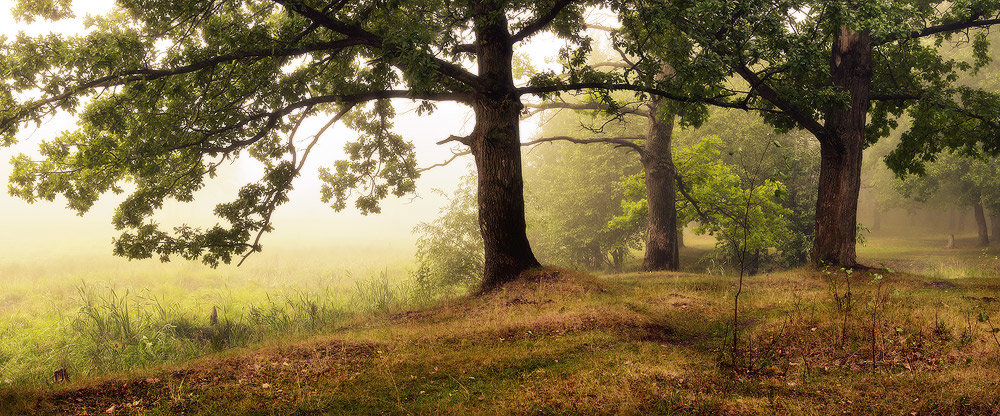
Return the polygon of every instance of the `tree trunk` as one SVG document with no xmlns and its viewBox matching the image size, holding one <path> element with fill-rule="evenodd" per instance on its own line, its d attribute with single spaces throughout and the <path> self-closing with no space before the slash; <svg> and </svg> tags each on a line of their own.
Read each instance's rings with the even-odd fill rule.
<svg viewBox="0 0 1000 416">
<path fill-rule="evenodd" d="M 958 227 L 957 212 L 953 209 L 948 212 L 949 224 L 947 231 L 950 232 L 954 232 Z"/>
<path fill-rule="evenodd" d="M 958 229 L 958 231 L 960 234 L 965 232 L 966 225 L 967 221 L 966 218 L 967 214 L 967 210 L 962 209 L 964 210 L 959 210 Z"/>
<path fill-rule="evenodd" d="M 978 246 L 988 246 L 990 241 L 988 234 L 988 229 L 984 209 L 982 203 L 978 202 L 974 204 L 974 211 L 977 228 L 978 238 Z"/>
<path fill-rule="evenodd" d="M 990 218 L 992 225 L 992 234 L 993 242 L 1000 242 L 1000 214 L 995 213 L 990 216 Z"/>
<path fill-rule="evenodd" d="M 599 241 L 595 239 L 585 245 L 586 253 L 584 261 L 587 265 L 588 269 L 592 271 L 599 271 L 605 267 L 606 258 L 601 248 Z"/>
<path fill-rule="evenodd" d="M 875 202 L 873 213 L 873 220 L 872 231 L 881 231 L 881 208 Z"/>
<path fill-rule="evenodd" d="M 476 118 L 476 124 L 468 143 L 474 156 L 478 173 L 478 199 L 479 223 L 485 247 L 484 274 L 479 292 L 487 292 L 515 279 L 525 270 L 540 266 L 531 249 L 526 234 L 519 128 L 519 113 L 522 107 L 513 83 L 512 66 L 513 49 L 505 15 L 497 2 L 483 1 L 474 5 L 478 53 L 479 75 L 484 84 L 482 90 L 476 92 L 473 107 Z"/>
<path fill-rule="evenodd" d="M 649 127 L 642 159 L 648 203 L 648 221 L 643 270 L 677 270 L 679 266 L 677 219 L 675 199 L 675 191 L 676 171 L 672 159 L 671 145 L 673 125 L 673 116 L 669 116 L 666 120 L 661 120 L 658 115 L 662 103 L 661 99 L 652 99 L 650 104 Z"/>
<path fill-rule="evenodd" d="M 850 94 L 848 106 L 828 110 L 825 115 L 827 135 L 819 137 L 821 145 L 821 160 L 816 218 L 816 232 L 813 251 L 813 261 L 818 264 L 852 267 L 857 265 L 855 248 L 857 231 L 857 211 L 861 179 L 862 151 L 864 146 L 867 115 L 870 104 L 870 91 L 872 75 L 872 50 L 870 34 L 866 32 L 858 32 L 843 28 L 834 43 L 831 58 L 831 79 L 833 84 Z"/>
<path fill-rule="evenodd" d="M 626 249 L 619 247 L 612 251 L 611 255 L 612 255 L 614 271 L 619 273 L 623 271 L 625 257 L 627 253 Z"/>
<path fill-rule="evenodd" d="M 685 247 L 684 236 L 684 230 L 683 228 L 679 228 L 677 232 L 677 245 L 680 249 L 680 247 Z"/>
</svg>

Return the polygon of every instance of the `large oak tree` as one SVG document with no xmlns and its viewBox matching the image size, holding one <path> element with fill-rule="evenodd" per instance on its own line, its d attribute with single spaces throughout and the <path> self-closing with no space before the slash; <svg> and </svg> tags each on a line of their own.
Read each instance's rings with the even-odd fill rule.
<svg viewBox="0 0 1000 416">
<path fill-rule="evenodd" d="M 899 118 L 906 115 L 915 120 L 898 147 L 886 160 L 896 172 L 920 172 L 923 163 L 945 148 L 962 149 L 970 153 L 997 153 L 1000 149 L 1000 93 L 967 87 L 957 82 L 962 71 L 974 71 L 989 62 L 988 40 L 983 29 L 1000 23 L 1000 3 L 992 0 L 943 1 L 901 0 L 878 2 L 855 0 L 702 0 L 698 1 L 624 0 L 618 4 L 625 14 L 636 16 L 625 20 L 627 29 L 639 34 L 650 31 L 648 25 L 669 25 L 683 32 L 697 46 L 691 59 L 676 62 L 705 71 L 721 71 L 743 82 L 727 84 L 724 101 L 755 108 L 778 129 L 802 128 L 813 134 L 821 145 L 821 164 L 813 257 L 816 263 L 854 266 L 857 210 L 863 149 L 897 127 Z M 969 43 L 976 53 L 969 62 L 943 58 L 939 50 L 947 41 Z M 640 55 L 645 49 L 641 35 L 629 50 Z"/>
<path fill-rule="evenodd" d="M 57 111 L 78 113 L 78 128 L 41 144 L 41 161 L 22 155 L 15 159 L 10 191 L 29 201 L 66 197 L 71 208 L 84 213 L 103 193 L 130 191 L 112 220 L 122 234 L 115 242 L 115 254 L 135 258 L 179 256 L 217 264 L 260 250 L 260 235 L 272 229 L 271 214 L 283 203 L 321 131 L 314 133 L 303 147 L 293 140 L 304 117 L 326 114 L 332 123 L 343 121 L 363 135 L 346 147 L 349 158 L 322 172 L 323 199 L 337 209 L 344 208 L 354 189 L 355 203 L 362 212 L 378 212 L 380 198 L 412 192 L 417 175 L 412 144 L 392 131 L 393 99 L 420 100 L 422 111 L 432 111 L 436 101 L 457 101 L 473 108 L 476 123 L 470 136 L 450 138 L 469 146 L 478 170 L 479 226 L 485 242 L 484 290 L 491 289 L 538 264 L 526 238 L 518 127 L 522 95 L 541 91 L 515 87 L 512 71 L 514 48 L 539 31 L 552 30 L 584 50 L 588 42 L 581 37 L 583 8 L 595 2 L 564 0 L 181 0 L 119 0 L 114 13 L 91 19 L 89 33 L 77 36 L 22 36 L 3 42 L 0 58 L 0 134 L 9 145 L 26 123 L 40 123 Z M 223 162 L 250 154 L 267 166 L 263 178 L 240 189 L 237 198 L 214 209 L 226 223 L 205 229 L 183 226 L 166 231 L 151 218 L 167 199 L 189 202 Z M 20 17 L 55 19 L 71 16 L 68 0 L 21 1 L 16 9 Z"/>
</svg>

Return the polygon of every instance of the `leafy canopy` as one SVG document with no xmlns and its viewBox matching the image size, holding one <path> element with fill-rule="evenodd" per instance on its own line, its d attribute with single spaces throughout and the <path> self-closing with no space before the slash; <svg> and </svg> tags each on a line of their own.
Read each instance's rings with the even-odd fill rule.
<svg viewBox="0 0 1000 416">
<path fill-rule="evenodd" d="M 870 144 L 891 133 L 904 115 L 915 120 L 896 150 L 885 159 L 890 167 L 900 173 L 921 171 L 923 164 L 945 149 L 961 149 L 968 153 L 1000 153 L 1000 92 L 966 86 L 958 81 L 963 74 L 974 74 L 994 59 L 988 52 L 989 38 L 984 29 L 1000 23 L 1000 3 L 993 0 L 929 1 L 794 0 L 790 1 L 728 0 L 671 1 L 665 0 L 620 0 L 616 6 L 637 17 L 623 20 L 632 52 L 647 60 L 658 61 L 662 52 L 644 46 L 654 38 L 650 27 L 670 26 L 680 31 L 693 46 L 687 59 L 670 61 L 680 74 L 700 71 L 706 79 L 730 80 L 717 85 L 714 95 L 699 94 L 701 101 L 758 111 L 770 124 L 781 129 L 802 128 L 812 133 L 819 141 L 834 143 L 836 135 L 826 119 L 830 112 L 843 109 L 849 104 L 849 93 L 831 82 L 832 46 L 844 30 L 860 32 L 871 39 L 873 63 L 866 140 Z M 941 52 L 948 44 L 971 45 L 971 53 L 962 59 L 943 56 Z M 681 88 L 688 82 L 683 77 L 663 79 L 659 89 Z"/>
<path fill-rule="evenodd" d="M 417 174 L 412 144 L 393 131 L 394 97 L 420 100 L 420 113 L 432 111 L 436 100 L 471 102 L 475 94 L 487 92 L 491 83 L 466 69 L 478 61 L 474 29 L 489 22 L 506 22 L 515 44 L 542 30 L 551 30 L 582 46 L 587 41 L 579 35 L 583 9 L 594 1 L 526 0 L 454 2 L 450 0 L 120 0 L 108 16 L 87 17 L 88 32 L 74 36 L 44 35 L 0 40 L 0 141 L 9 146 L 26 124 L 43 122 L 56 112 L 72 112 L 80 118 L 77 127 L 40 144 L 40 161 L 23 154 L 14 158 L 9 192 L 30 202 L 65 197 L 70 208 L 83 214 L 105 193 L 128 193 L 112 220 L 121 235 L 115 242 L 115 254 L 135 258 L 180 256 L 214 265 L 259 250 L 261 234 L 271 230 L 271 213 L 288 200 L 288 194 L 313 146 L 330 125 L 317 132 L 298 132 L 303 118 L 321 115 L 355 129 L 361 136 L 346 146 L 347 159 L 321 171 L 323 200 L 339 211 L 352 200 L 361 213 L 377 213 L 381 198 L 412 192 Z M 262 178 L 239 189 L 235 200 L 217 206 L 214 213 L 224 222 L 205 229 L 185 225 L 166 231 L 153 218 L 168 200 L 190 202 L 225 162 L 252 156 L 266 168 Z M 72 17 L 69 0 L 21 0 L 14 11 L 23 21 Z"/>
</svg>

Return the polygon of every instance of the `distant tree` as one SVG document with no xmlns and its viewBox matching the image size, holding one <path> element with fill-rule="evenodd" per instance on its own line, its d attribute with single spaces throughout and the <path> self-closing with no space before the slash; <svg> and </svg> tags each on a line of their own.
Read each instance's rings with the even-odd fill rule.
<svg viewBox="0 0 1000 416">
<path fill-rule="evenodd" d="M 592 127 L 594 131 L 569 133 L 564 131 L 546 135 L 531 142 L 568 142 L 580 144 L 601 144 L 621 148 L 634 153 L 641 164 L 643 173 L 638 177 L 645 183 L 646 207 L 642 221 L 643 225 L 644 257 L 642 266 L 643 270 L 677 270 L 679 266 L 678 220 L 675 203 L 676 195 L 676 170 L 671 156 L 672 140 L 676 116 L 665 106 L 663 98 L 651 98 L 635 103 L 608 103 L 615 98 L 605 96 L 597 99 L 585 96 L 585 101 L 574 101 L 554 100 L 535 105 L 528 104 L 537 111 L 572 109 L 592 116 L 600 127 Z M 624 135 L 607 134 L 608 126 L 612 121 L 623 126 Z M 636 124 L 645 127 L 645 131 L 637 132 Z"/>
<path fill-rule="evenodd" d="M 483 291 L 496 287 L 538 264 L 526 238 L 518 127 L 522 96 L 580 89 L 579 85 L 519 88 L 514 85 L 514 47 L 541 31 L 551 31 L 568 40 L 567 60 L 589 49 L 589 41 L 582 34 L 582 12 L 600 2 L 579 0 L 361 1 L 323 0 L 120 0 L 111 15 L 90 19 L 90 31 L 80 36 L 21 36 L 3 42 L 0 60 L 0 135 L 8 145 L 25 123 L 40 123 L 56 111 L 77 113 L 80 127 L 42 144 L 40 161 L 22 155 L 15 159 L 10 192 L 29 201 L 65 196 L 71 209 L 84 213 L 105 192 L 130 192 L 112 220 L 122 234 L 115 241 L 115 254 L 131 258 L 182 256 L 215 265 L 260 250 L 260 236 L 272 229 L 271 214 L 283 203 L 321 131 L 300 148 L 293 139 L 303 117 L 329 115 L 331 124 L 342 120 L 363 135 L 345 148 L 349 158 L 322 172 L 323 200 L 342 210 L 352 195 L 362 213 L 378 212 L 381 198 L 412 192 L 417 175 L 412 144 L 392 131 L 393 99 L 418 100 L 422 114 L 433 110 L 435 101 L 455 101 L 471 106 L 477 119 L 471 136 L 446 139 L 468 145 L 478 170 L 478 223 L 484 239 Z M 229 224 L 200 229 L 185 225 L 167 232 L 150 219 L 168 198 L 188 203 L 222 163 L 247 154 L 261 161 L 267 170 L 261 180 L 241 188 L 235 201 L 218 205 L 214 212 Z M 71 17 L 70 0 L 21 1 L 15 10 L 21 19 Z M 616 88 L 611 80 L 592 77 L 586 88 Z"/>
<path fill-rule="evenodd" d="M 642 168 L 634 153 L 607 146 L 582 146 L 562 140 L 537 142 L 533 140 L 523 143 L 523 152 L 527 232 L 537 257 L 543 262 L 563 267 L 593 270 L 621 269 L 631 249 L 638 248 L 642 233 L 625 233 L 607 228 L 607 222 L 618 213 L 622 197 L 619 183 L 622 176 L 633 174 Z M 581 129 L 579 115 L 572 112 L 563 112 L 546 117 L 540 133 L 545 137 L 572 133 L 583 141 L 601 135 Z M 461 187 L 451 197 L 451 201 L 432 225 L 450 223 L 465 216 L 464 206 L 456 201 L 470 198 Z M 452 246 L 452 242 L 466 241 L 461 227 L 434 228 L 446 232 L 447 238 L 430 237 L 431 228 L 422 225 L 417 231 L 422 239 L 437 245 Z M 429 264 L 431 269 L 439 270 L 446 269 L 435 264 Z M 471 201 L 475 201 L 475 193 L 471 194 Z M 467 152 L 459 152 L 457 159 Z"/>
<path fill-rule="evenodd" d="M 690 59 L 674 62 L 679 73 L 721 71 L 738 79 L 725 85 L 724 93 L 700 96 L 760 112 L 770 124 L 782 129 L 801 128 L 813 134 L 820 143 L 821 162 L 812 257 L 818 263 L 851 267 L 856 264 L 857 209 L 863 149 L 889 133 L 905 113 L 915 121 L 887 162 L 896 172 L 920 172 L 923 163 L 944 149 L 965 149 L 976 152 L 1000 154 L 1000 93 L 968 87 L 957 82 L 962 71 L 974 71 L 993 59 L 987 52 L 989 40 L 984 29 L 1000 23 L 1000 3 L 993 0 L 974 0 L 957 2 L 896 0 L 876 2 L 855 0 L 809 1 L 708 0 L 704 1 L 624 0 L 618 1 L 626 31 L 636 34 L 626 50 L 653 62 L 660 60 L 646 46 L 649 33 L 661 27 L 677 28 L 696 46 Z M 969 61 L 945 60 L 939 50 L 947 40 L 970 43 L 974 53 Z M 656 88 L 671 91 L 671 79 L 666 79 Z"/>
<path fill-rule="evenodd" d="M 562 96 L 537 104 L 527 104 L 534 112 L 570 109 L 590 114 L 598 120 L 592 130 L 598 134 L 583 139 L 579 136 L 558 135 L 538 139 L 535 141 L 570 141 L 580 144 L 605 144 L 634 151 L 642 165 L 643 173 L 640 177 L 645 184 L 644 239 L 644 256 L 642 266 L 643 270 L 677 270 L 679 266 L 679 240 L 677 212 L 675 204 L 677 177 L 672 155 L 672 141 L 676 125 L 683 127 L 699 126 L 706 118 L 705 103 L 686 99 L 694 91 L 704 92 L 703 87 L 717 84 L 721 79 L 706 78 L 702 72 L 692 71 L 681 73 L 675 71 L 672 62 L 685 59 L 693 45 L 673 30 L 662 30 L 641 34 L 650 41 L 644 45 L 660 59 L 644 64 L 619 47 L 624 43 L 621 36 L 634 36 L 614 28 L 598 25 L 588 25 L 589 28 L 606 32 L 610 35 L 615 54 L 611 57 L 592 56 L 586 67 L 566 62 L 570 74 L 594 75 L 591 71 L 600 70 L 603 76 L 649 87 L 649 93 L 638 98 L 608 94 L 594 94 L 568 101 Z M 669 77 L 680 87 L 669 91 L 655 90 L 658 82 Z M 606 134 L 608 124 L 628 126 L 622 129 L 631 134 L 617 136 Z M 636 69 L 643 64 L 656 69 L 644 73 Z M 552 81 L 542 78 L 534 81 L 543 85 Z"/>
<path fill-rule="evenodd" d="M 773 259 L 785 267 L 798 266 L 807 263 L 815 228 L 816 186 L 819 174 L 818 145 L 803 131 L 777 132 L 756 114 L 726 109 L 713 109 L 708 119 L 700 128 L 680 131 L 674 136 L 678 148 L 690 148 L 701 143 L 707 137 L 716 136 L 721 139 L 716 145 L 720 159 L 747 183 L 754 179 L 780 182 L 787 192 L 778 202 L 789 211 L 786 217 L 789 232 L 778 247 L 779 258 Z M 752 159 L 754 155 L 764 155 L 761 160 Z M 744 167 L 758 164 L 759 168 L 748 169 Z"/>
<path fill-rule="evenodd" d="M 704 137 L 714 135 L 726 138 L 714 146 L 716 155 L 731 166 L 738 166 L 747 154 L 761 154 L 769 139 L 780 142 L 781 148 L 771 147 L 761 162 L 766 165 L 762 170 L 764 178 L 781 182 L 787 189 L 787 197 L 779 200 L 789 211 L 787 219 L 790 230 L 778 251 L 782 265 L 793 266 L 806 262 L 812 239 L 816 198 L 815 184 L 818 176 L 818 159 L 815 146 L 801 134 L 777 134 L 757 116 L 735 110 L 713 109 L 700 127 L 672 128 L 676 117 L 668 113 L 651 114 L 649 101 L 629 100 L 626 95 L 615 95 L 617 106 L 612 110 L 598 98 L 590 95 L 577 100 L 554 100 L 536 104 L 526 104 L 531 114 L 544 113 L 545 124 L 539 138 L 528 143 L 551 142 L 592 144 L 605 149 L 618 148 L 620 152 L 642 162 L 643 171 L 627 178 L 622 184 L 626 194 L 622 212 L 614 222 L 612 229 L 624 232 L 616 237 L 635 236 L 645 240 L 645 255 L 643 266 L 645 270 L 677 269 L 679 238 L 672 235 L 660 239 L 667 248 L 650 244 L 649 233 L 664 227 L 665 221 L 650 222 L 650 188 L 656 189 L 653 200 L 664 199 L 658 205 L 669 205 L 670 212 L 661 211 L 669 220 L 671 229 L 682 228 L 696 218 L 678 216 L 680 206 L 688 203 L 683 194 L 675 192 L 678 186 L 683 186 L 686 173 L 677 169 L 673 154 L 678 146 L 695 145 Z M 670 163 L 656 162 L 666 168 L 654 171 L 650 167 L 651 153 L 655 153 L 657 159 L 664 155 L 670 156 Z M 592 67 L 614 66 L 624 61 L 604 61 L 599 58 Z M 668 175 L 670 187 L 665 187 L 662 177 L 650 179 L 651 175 Z M 566 123 L 568 110 L 575 112 L 574 123 Z M 608 235 L 591 226 L 590 235 Z M 582 171 L 562 176 L 578 178 Z M 548 192 L 559 192 L 559 187 L 552 187 Z M 737 173 L 746 174 L 746 170 L 732 169 Z"/>
<path fill-rule="evenodd" d="M 977 226 L 978 244 L 983 247 L 989 244 L 989 228 L 986 216 L 992 214 L 995 226 L 1000 207 L 1000 159 L 975 159 L 952 153 L 947 153 L 939 156 L 936 161 L 927 164 L 922 175 L 908 177 L 897 182 L 896 188 L 903 196 L 922 202 L 929 202 L 939 206 L 972 209 Z M 994 239 L 999 237 L 994 231 Z"/>
<path fill-rule="evenodd" d="M 642 235 L 608 228 L 608 221 L 620 211 L 621 191 L 619 183 L 623 175 L 630 175 L 642 169 L 634 153 L 605 146 L 582 146 L 565 142 L 548 142 L 529 147 L 525 154 L 525 173 L 528 234 L 540 259 L 544 262 L 562 266 L 593 270 L 622 269 L 630 251 L 641 246 Z M 543 132 L 562 131 L 553 121 L 543 127 Z M 563 121 L 568 123 L 576 118 L 564 113 Z"/>
<path fill-rule="evenodd" d="M 788 197 L 787 188 L 780 182 L 763 175 L 769 169 L 761 162 L 767 159 L 758 152 L 752 160 L 743 159 L 744 164 L 732 164 L 723 162 L 719 137 L 709 137 L 677 151 L 674 156 L 680 181 L 678 188 L 683 197 L 677 201 L 681 224 L 695 223 L 694 233 L 714 235 L 723 258 L 733 262 L 746 253 L 752 256 L 743 260 L 749 274 L 755 274 L 768 250 L 773 248 L 780 255 L 782 250 L 795 249 L 789 244 L 793 239 L 793 233 L 789 228 L 792 211 L 781 204 Z M 625 179 L 625 199 L 622 204 L 623 213 L 611 221 L 611 228 L 626 229 L 634 228 L 647 214 L 648 204 L 641 174 Z"/>
</svg>

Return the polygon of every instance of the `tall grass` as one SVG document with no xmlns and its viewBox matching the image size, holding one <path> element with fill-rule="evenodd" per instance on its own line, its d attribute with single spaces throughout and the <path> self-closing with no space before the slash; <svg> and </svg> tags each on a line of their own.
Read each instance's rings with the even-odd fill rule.
<svg viewBox="0 0 1000 416">
<path fill-rule="evenodd" d="M 65 368 L 71 378 L 119 372 L 190 359 L 208 353 L 279 338 L 302 337 L 338 328 L 358 315 L 390 312 L 425 302 L 425 294 L 418 294 L 408 280 L 410 264 L 402 261 L 359 264 L 358 256 L 327 257 L 322 262 L 301 253 L 268 265 L 239 269 L 230 268 L 208 269 L 193 263 L 178 263 L 160 266 L 147 263 L 94 262 L 79 264 L 0 264 L 0 283 L 7 286 L 0 293 L 0 385 L 44 385 L 53 383 L 53 372 Z"/>
</svg>

